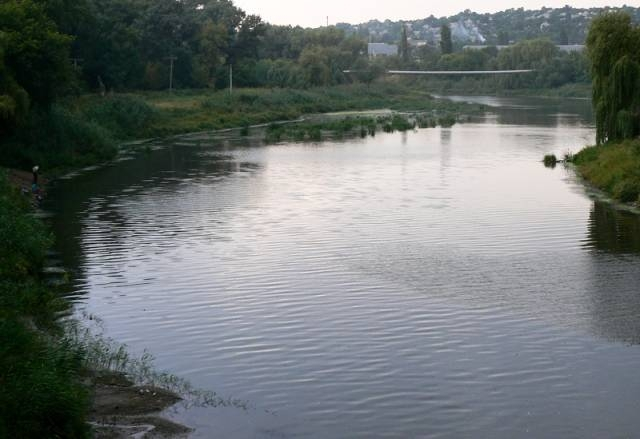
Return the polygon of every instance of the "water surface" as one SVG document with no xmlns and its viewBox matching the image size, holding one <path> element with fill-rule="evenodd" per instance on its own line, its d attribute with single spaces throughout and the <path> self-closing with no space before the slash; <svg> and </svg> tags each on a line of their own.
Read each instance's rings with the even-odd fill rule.
<svg viewBox="0 0 640 439">
<path fill-rule="evenodd" d="M 223 408 L 177 409 L 168 415 L 197 429 L 193 437 L 287 438 L 307 437 L 633 437 L 640 429 L 640 348 L 640 223 L 637 217 L 590 198 L 571 170 L 543 168 L 542 155 L 578 150 L 594 138 L 588 102 L 492 98 L 492 113 L 449 129 L 437 128 L 318 143 L 285 143 L 265 147 L 257 136 L 238 140 L 233 134 L 188 136 L 164 142 L 163 148 L 60 183 L 52 191 L 50 206 L 64 264 L 74 269 L 73 296 L 78 308 L 103 318 L 107 334 L 139 351 L 150 350 L 158 367 L 189 379 L 195 385 L 249 402 L 251 409 Z"/>
</svg>

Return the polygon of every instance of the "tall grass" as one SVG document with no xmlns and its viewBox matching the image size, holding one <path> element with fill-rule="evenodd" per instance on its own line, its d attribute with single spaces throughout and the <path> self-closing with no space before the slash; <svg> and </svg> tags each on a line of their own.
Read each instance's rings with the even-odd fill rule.
<svg viewBox="0 0 640 439">
<path fill-rule="evenodd" d="M 141 99 L 130 95 L 124 95 L 120 96 L 110 96 L 96 100 L 92 100 L 81 110 L 87 120 L 100 126 L 110 132 L 111 136 L 117 139 L 122 139 L 139 138 L 143 136 L 155 116 L 156 112 L 154 108 Z"/>
<path fill-rule="evenodd" d="M 0 163 L 10 166 L 27 169 L 37 163 L 45 169 L 76 167 L 102 162 L 113 158 L 117 152 L 117 145 L 120 140 L 144 137 L 155 115 L 155 109 L 142 100 L 133 96 L 124 96 L 90 97 L 64 101 L 45 108 L 33 108 L 26 121 L 10 140 L 3 142 L 3 153 L 0 157 Z"/>
<path fill-rule="evenodd" d="M 66 166 L 79 166 L 99 162 L 113 157 L 116 152 L 112 134 L 109 130 L 92 121 L 86 119 L 82 114 L 60 104 L 55 104 L 49 108 L 34 109 L 29 115 L 25 124 L 5 146 L 1 159 L 5 165 L 27 169 L 35 164 L 39 164 L 45 169 Z"/>
<path fill-rule="evenodd" d="M 148 93 L 142 96 L 148 103 L 156 107 L 158 116 L 152 124 L 150 130 L 157 135 L 164 135 L 244 126 L 268 123 L 281 120 L 295 120 L 306 114 L 379 109 L 388 109 L 406 111 L 434 111 L 441 114 L 478 113 L 482 111 L 482 106 L 433 99 L 426 91 L 393 83 L 380 83 L 369 87 L 359 84 L 301 90 L 297 89 L 238 89 L 231 96 L 227 91 L 205 92 L 201 95 L 195 95 L 191 92 L 184 92 L 171 95 L 160 93 Z"/>
</svg>

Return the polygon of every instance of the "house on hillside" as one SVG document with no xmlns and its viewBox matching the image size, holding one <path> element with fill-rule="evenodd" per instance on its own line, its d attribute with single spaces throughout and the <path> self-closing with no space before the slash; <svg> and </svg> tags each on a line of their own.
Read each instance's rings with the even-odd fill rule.
<svg viewBox="0 0 640 439">
<path fill-rule="evenodd" d="M 374 58 L 378 56 L 394 56 L 398 55 L 398 46 L 394 44 L 378 43 L 368 43 L 368 54 L 370 58 Z"/>
</svg>

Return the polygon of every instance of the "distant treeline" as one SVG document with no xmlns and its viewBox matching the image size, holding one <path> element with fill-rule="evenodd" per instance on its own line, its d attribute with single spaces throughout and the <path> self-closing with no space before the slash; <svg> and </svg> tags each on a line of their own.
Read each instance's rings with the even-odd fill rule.
<svg viewBox="0 0 640 439">
<path fill-rule="evenodd" d="M 373 70 L 379 72 L 389 69 L 434 70 L 498 70 L 531 69 L 536 71 L 530 74 L 477 78 L 462 77 L 448 79 L 449 85 L 468 84 L 465 88 L 480 92 L 494 92 L 500 90 L 535 88 L 553 88 L 575 83 L 586 84 L 590 82 L 588 58 L 585 51 L 569 52 L 561 51 L 554 43 L 547 39 L 536 39 L 521 42 L 499 50 L 494 45 L 481 49 L 467 49 L 452 53 L 443 54 L 440 49 L 430 46 L 403 49 L 400 44 L 400 52 L 408 51 L 410 55 L 403 57 L 378 57 L 373 60 Z M 437 80 L 430 82 L 444 82 Z"/>
<path fill-rule="evenodd" d="M 167 88 L 173 58 L 173 86 L 177 88 L 223 88 L 229 84 L 229 68 L 233 65 L 233 79 L 236 86 L 305 87 L 340 84 L 355 80 L 342 72 L 347 69 L 367 70 L 365 81 L 377 77 L 381 66 L 368 66 L 367 38 L 335 27 L 308 29 L 264 23 L 258 15 L 248 15 L 229 0 L 5 0 L 0 7 L 0 48 L 4 49 L 5 64 L 15 77 L 36 76 L 40 87 L 69 92 L 71 88 L 98 90 L 158 90 Z M 400 56 L 379 61 L 383 68 L 421 67 L 442 69 L 527 68 L 542 66 L 549 78 L 534 80 L 536 86 L 555 86 L 568 82 L 586 80 L 584 59 L 579 55 L 559 55 L 549 40 L 499 52 L 492 50 L 459 52 L 442 56 L 439 49 L 432 45 L 422 46 Z M 48 38 L 53 53 L 44 54 L 43 38 Z M 522 87 L 534 85 L 526 81 L 507 85 Z M 36 45 L 25 44 L 29 39 Z"/>
<path fill-rule="evenodd" d="M 77 97 L 88 92 L 104 94 L 145 90 L 167 90 L 171 76 L 173 89 L 217 89 L 228 88 L 232 69 L 234 86 L 302 89 L 346 84 L 357 82 L 369 85 L 384 78 L 390 81 L 403 81 L 384 74 L 389 69 L 485 70 L 500 69 L 536 69 L 535 73 L 509 77 L 451 79 L 444 82 L 475 92 L 530 88 L 548 88 L 589 81 L 586 58 L 582 53 L 563 53 L 549 40 L 526 41 L 499 51 L 493 46 L 482 50 L 442 50 L 432 45 L 410 47 L 406 31 L 402 33 L 399 56 L 369 58 L 366 38 L 333 26 L 315 29 L 267 24 L 258 15 L 249 15 L 227 0 L 4 0 L 0 4 L 0 147 L 4 152 L 0 157 L 3 163 L 25 163 L 36 156 L 27 151 L 39 150 L 52 143 L 65 147 L 66 163 L 76 162 L 89 151 L 93 160 L 112 155 L 114 140 L 122 138 L 111 122 L 122 118 L 116 113 L 127 110 L 131 120 L 148 121 L 153 110 L 132 98 L 118 105 L 105 102 L 86 111 L 78 109 Z M 6 160 L 5 154 L 15 159 L 18 152 L 20 160 Z"/>
</svg>

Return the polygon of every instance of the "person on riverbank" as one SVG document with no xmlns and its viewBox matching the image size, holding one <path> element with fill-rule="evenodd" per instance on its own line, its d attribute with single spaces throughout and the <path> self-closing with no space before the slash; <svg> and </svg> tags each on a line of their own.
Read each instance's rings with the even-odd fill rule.
<svg viewBox="0 0 640 439">
<path fill-rule="evenodd" d="M 38 183 L 39 173 L 39 166 L 37 165 L 32 168 L 32 193 L 34 196 L 36 203 L 40 203 L 42 200 L 42 192 Z"/>
<path fill-rule="evenodd" d="M 32 169 L 32 192 L 37 194 L 38 190 L 38 176 L 39 166 L 35 165 Z"/>
</svg>

